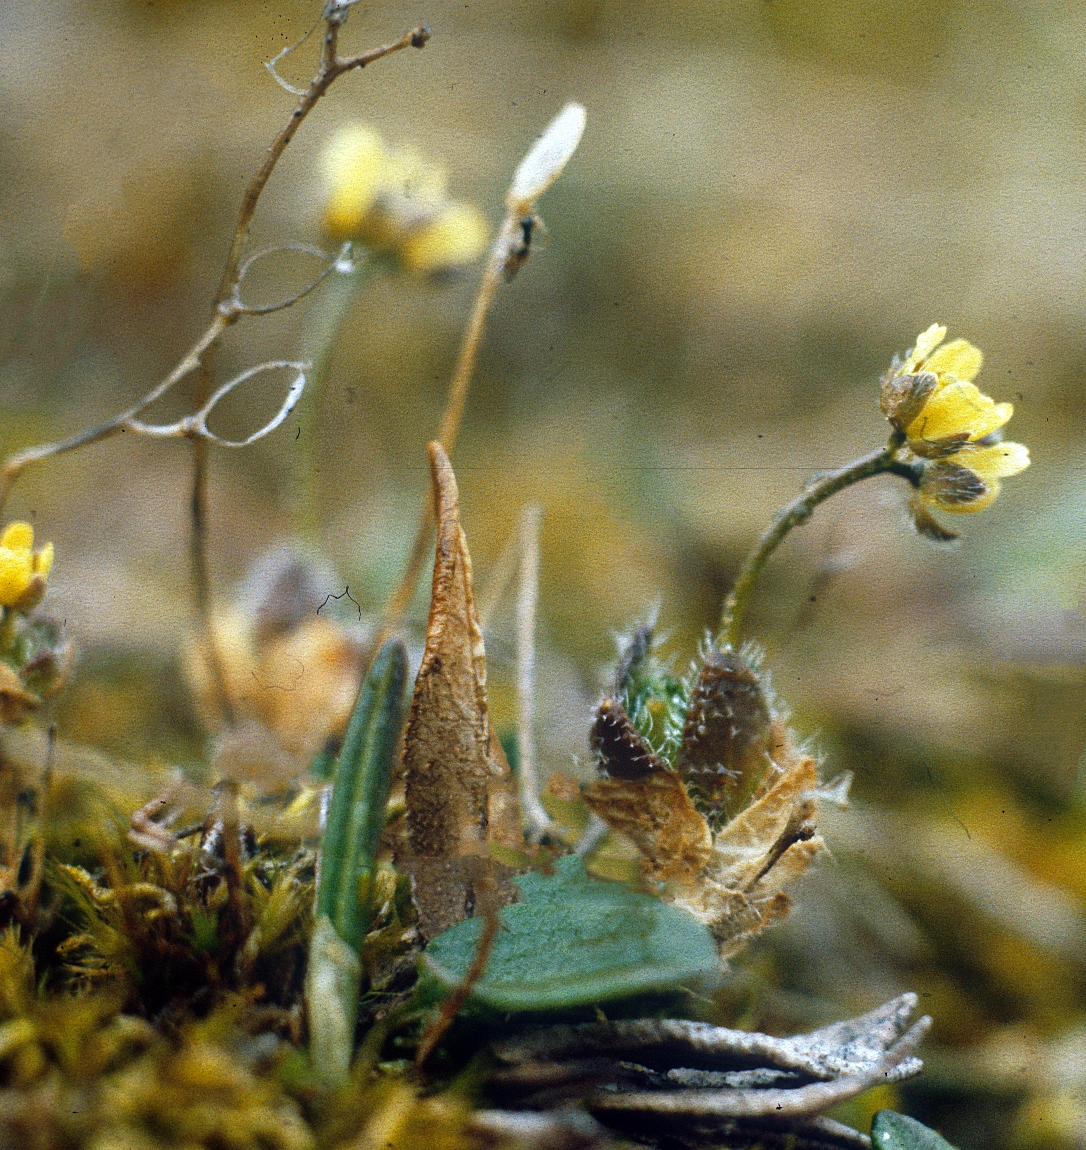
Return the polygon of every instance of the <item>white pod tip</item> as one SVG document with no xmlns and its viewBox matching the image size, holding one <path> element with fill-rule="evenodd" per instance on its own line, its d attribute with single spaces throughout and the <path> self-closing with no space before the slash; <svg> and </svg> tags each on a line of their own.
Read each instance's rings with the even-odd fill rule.
<svg viewBox="0 0 1086 1150">
<path fill-rule="evenodd" d="M 515 172 L 505 203 L 510 211 L 522 216 L 531 214 L 536 201 L 556 180 L 579 145 L 586 123 L 586 109 L 578 103 L 568 103 L 553 119 L 536 141 Z"/>
</svg>

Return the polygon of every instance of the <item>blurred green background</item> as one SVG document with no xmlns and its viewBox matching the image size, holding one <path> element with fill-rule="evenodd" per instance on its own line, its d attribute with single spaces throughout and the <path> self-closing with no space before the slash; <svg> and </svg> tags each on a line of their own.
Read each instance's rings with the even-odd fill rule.
<svg viewBox="0 0 1086 1150">
<path fill-rule="evenodd" d="M 797 913 L 741 958 L 732 984 L 738 1016 L 752 1027 L 807 1027 L 913 988 L 936 1022 L 922 1078 L 875 1101 L 902 1106 L 965 1147 L 1086 1146 L 1086 617 L 1086 465 L 1086 4 L 1001 0 L 679 0 L 651 5 L 627 0 L 397 0 L 355 8 L 345 44 L 361 50 L 428 22 L 433 42 L 341 80 L 303 128 L 272 180 L 253 229 L 253 245 L 320 241 L 321 149 L 335 128 L 355 118 L 447 165 L 453 194 L 479 203 L 496 227 L 508 178 L 530 141 L 568 98 L 589 108 L 583 146 L 541 206 L 551 240 L 497 299 L 455 460 L 475 568 L 484 579 L 527 501 L 544 505 L 539 721 L 544 771 L 587 765 L 587 720 L 618 632 L 642 618 L 656 599 L 677 667 L 685 666 L 758 530 L 813 470 L 842 463 L 885 442 L 876 382 L 892 356 L 935 320 L 984 349 L 983 389 L 1017 407 L 1009 436 L 1030 446 L 1034 463 L 986 514 L 957 517 L 964 544 L 938 551 L 909 532 L 900 481 L 882 477 L 834 499 L 788 541 L 767 570 L 748 620 L 801 734 L 818 737 L 827 775 L 855 771 L 854 807 L 824 818 L 833 858 L 799 890 Z M 305 32 L 320 7 L 312 0 L 8 0 L 0 9 L 0 430 L 5 451 L 80 429 L 118 411 L 165 374 L 205 325 L 243 187 L 292 102 L 261 65 Z M 204 740 L 177 657 L 190 623 L 186 549 L 187 449 L 124 437 L 27 474 L 10 507 L 58 547 L 50 602 L 79 645 L 75 680 L 56 710 L 62 737 L 140 764 L 185 761 Z M 321 400 L 318 448 L 322 554 L 371 615 L 393 586 L 427 487 L 425 458 L 478 276 L 475 268 L 446 286 L 381 275 L 356 300 Z M 288 536 L 294 420 L 248 451 L 212 453 L 212 564 L 218 596 L 228 601 L 254 559 Z M 297 356 L 319 294 L 289 312 L 235 328 L 215 363 L 218 380 L 262 359 Z M 512 714 L 509 603 L 490 635 L 492 689 L 499 723 Z M 273 379 L 222 411 L 221 429 L 251 428 L 280 398 Z M 309 271 L 289 258 L 265 264 L 251 291 L 271 299 Z M 313 50 L 306 45 L 280 66 L 295 82 L 307 78 Z M 164 419 L 188 410 L 182 393 L 161 406 Z M 426 609 L 421 596 L 411 618 L 416 641 Z"/>
</svg>

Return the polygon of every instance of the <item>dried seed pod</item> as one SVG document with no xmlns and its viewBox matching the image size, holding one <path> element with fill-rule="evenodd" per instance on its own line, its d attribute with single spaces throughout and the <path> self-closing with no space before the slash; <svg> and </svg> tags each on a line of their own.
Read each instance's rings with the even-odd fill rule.
<svg viewBox="0 0 1086 1150">
<path fill-rule="evenodd" d="M 692 687 L 677 767 L 696 805 L 716 828 L 735 816 L 750 801 L 769 764 L 768 753 L 772 740 L 772 712 L 762 684 L 753 666 L 737 652 L 713 648 L 707 656 Z"/>
<path fill-rule="evenodd" d="M 594 782 L 582 794 L 587 805 L 614 829 L 628 836 L 645 855 L 644 870 L 655 881 L 691 882 L 710 859 L 711 835 L 707 822 L 695 810 L 677 773 L 671 770 L 664 759 L 653 752 L 619 702 L 606 698 L 599 706 L 590 741 L 608 778 Z"/>
<path fill-rule="evenodd" d="M 428 940 L 478 911 L 510 900 L 515 894 L 505 869 L 489 855 L 492 842 L 516 849 L 523 845 L 516 800 L 504 754 L 490 723 L 486 686 L 486 653 L 475 607 L 470 553 L 459 521 L 458 490 L 450 463 L 439 442 L 429 447 L 437 516 L 438 534 L 426 645 L 416 682 L 403 746 L 407 834 L 407 851 L 397 854 L 396 865 L 413 876 L 422 936 Z"/>
<path fill-rule="evenodd" d="M 921 372 L 917 374 L 890 376 L 883 379 L 880 400 L 880 406 L 883 416 L 898 430 L 904 432 L 919 415 L 938 384 L 938 377 L 933 372 Z"/>
<path fill-rule="evenodd" d="M 610 778 L 632 781 L 641 780 L 656 769 L 666 769 L 666 765 L 655 753 L 637 729 L 620 702 L 613 698 L 606 698 L 599 704 L 590 735 L 590 744 L 600 767 Z"/>
</svg>

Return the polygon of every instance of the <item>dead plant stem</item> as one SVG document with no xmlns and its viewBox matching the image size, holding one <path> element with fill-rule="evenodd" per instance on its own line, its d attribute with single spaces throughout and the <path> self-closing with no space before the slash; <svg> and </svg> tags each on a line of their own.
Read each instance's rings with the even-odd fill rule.
<svg viewBox="0 0 1086 1150">
<path fill-rule="evenodd" d="M 508 212 L 492 247 L 461 345 L 442 416 L 437 437 L 447 454 L 451 455 L 456 443 L 479 350 L 485 330 L 486 320 L 503 279 L 511 239 L 515 234 L 518 217 Z M 378 644 L 398 627 L 411 602 L 427 557 L 431 535 L 435 521 L 433 504 L 427 499 L 419 521 L 408 560 L 396 590 L 387 604 Z"/>
</svg>

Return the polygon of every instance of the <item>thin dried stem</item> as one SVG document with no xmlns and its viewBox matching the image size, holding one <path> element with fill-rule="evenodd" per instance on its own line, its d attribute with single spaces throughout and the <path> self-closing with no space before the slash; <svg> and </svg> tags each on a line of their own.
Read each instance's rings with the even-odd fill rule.
<svg viewBox="0 0 1086 1150">
<path fill-rule="evenodd" d="M 247 307 L 235 298 L 243 274 L 242 257 L 250 226 L 259 198 L 278 160 L 305 117 L 338 77 L 408 47 L 423 48 L 431 35 L 423 25 L 415 28 L 396 41 L 354 56 L 340 57 L 337 51 L 338 31 L 348 12 L 342 4 L 325 10 L 326 28 L 318 72 L 300 98 L 289 119 L 272 142 L 262 164 L 245 193 L 215 303 L 215 315 L 206 330 L 169 374 L 131 407 L 100 424 L 64 439 L 32 447 L 9 456 L 0 472 L 0 515 L 4 510 L 13 485 L 28 466 L 66 452 L 94 444 L 129 429 L 129 424 L 183 379 L 205 364 L 205 355 L 243 314 L 259 314 L 261 310 Z M 211 387 L 201 384 L 204 403 Z M 197 466 L 198 482 L 203 482 L 203 468 Z"/>
<path fill-rule="evenodd" d="M 463 980 L 444 1002 L 437 1018 L 424 1034 L 416 1052 L 415 1067 L 421 1069 L 448 1029 L 485 971 L 500 925 L 497 911 L 492 909 L 487 912 L 473 961 Z"/>
<path fill-rule="evenodd" d="M 137 420 L 128 421 L 128 429 L 140 434 L 158 438 L 198 438 L 229 448 L 246 447 L 269 434 L 282 424 L 296 406 L 306 385 L 308 364 L 296 361 L 276 360 L 254 366 L 219 387 L 196 412 L 170 424 L 150 424 Z M 236 387 L 263 372 L 286 368 L 294 369 L 297 374 L 276 414 L 255 432 L 241 440 L 225 440 L 208 429 L 207 420 L 218 403 Z"/>
<path fill-rule="evenodd" d="M 585 125 L 585 110 L 580 104 L 568 104 L 549 124 L 517 168 L 505 199 L 506 213 L 488 257 L 451 383 L 437 437 L 450 457 L 455 446 L 487 318 L 501 283 L 510 281 L 528 257 L 531 233 L 537 220 L 534 214 L 536 202 L 560 175 L 579 144 Z M 432 508 L 427 504 L 422 513 L 404 575 L 385 609 L 382 636 L 397 628 L 413 597 L 427 554 L 434 521 Z"/>
<path fill-rule="evenodd" d="M 437 437 L 447 454 L 451 454 L 456 442 L 477 357 L 485 329 L 486 320 L 503 279 L 511 244 L 515 239 L 517 219 L 510 213 L 506 217 L 490 252 L 460 349 L 441 420 Z M 426 560 L 435 519 L 432 504 L 427 501 L 417 527 L 410 554 L 398 587 L 386 607 L 382 635 L 390 633 L 398 627 L 413 597 Z"/>
<path fill-rule="evenodd" d="M 346 10 L 326 12 L 319 69 L 300 97 L 290 117 L 269 146 L 263 162 L 245 192 L 229 250 L 216 301 L 219 307 L 231 300 L 239 275 L 248 232 L 260 197 L 279 160 L 303 121 L 335 81 L 346 72 L 362 68 L 384 57 L 409 47 L 423 48 L 431 35 L 425 26 L 416 27 L 396 41 L 351 57 L 341 57 L 338 53 L 339 30 L 346 17 Z"/>
<path fill-rule="evenodd" d="M 486 633 L 492 616 L 517 571 L 519 558 L 522 547 L 521 524 L 506 542 L 489 570 L 485 585 L 478 598 L 478 613 L 480 628 Z"/>
<path fill-rule="evenodd" d="M 352 246 L 348 241 L 334 256 L 330 256 L 322 250 L 311 245 L 299 244 L 282 245 L 255 253 L 246 259 L 240 269 L 235 291 L 231 301 L 242 315 L 266 315 L 289 308 L 308 295 L 339 269 L 341 260 L 350 259 Z M 240 298 L 241 286 L 251 267 L 262 258 L 285 252 L 294 252 L 314 256 L 328 262 L 323 271 L 295 294 L 286 299 L 266 304 L 245 304 Z"/>
<path fill-rule="evenodd" d="M 242 259 L 256 207 L 277 163 L 303 121 L 339 76 L 408 47 L 423 48 L 431 35 L 425 26 L 416 27 L 395 42 L 352 57 L 341 57 L 338 52 L 339 30 L 348 15 L 348 7 L 328 4 L 323 13 L 325 25 L 318 71 L 299 99 L 290 117 L 272 142 L 261 165 L 244 194 L 216 300 L 216 313 L 229 316 L 232 323 L 244 312 L 239 296 L 241 282 L 251 261 L 243 265 Z M 210 614 L 211 593 L 207 559 L 207 481 L 206 440 L 199 438 L 194 441 L 194 464 L 191 503 L 191 540 L 190 549 L 196 605 L 212 679 L 225 719 L 231 721 L 231 710 Z M 198 399 L 207 400 L 206 391 Z M 335 260 L 324 275 L 335 267 Z"/>
<path fill-rule="evenodd" d="M 536 837 L 553 829 L 553 823 L 540 801 L 536 762 L 536 747 L 534 733 L 535 669 L 535 620 L 539 586 L 541 507 L 532 503 L 523 511 L 520 534 L 522 543 L 521 577 L 517 603 L 517 626 L 516 649 L 518 775 L 521 812 Z"/>
<path fill-rule="evenodd" d="M 505 219 L 491 250 L 461 346 L 437 437 L 449 455 L 454 450 L 487 318 L 503 279 L 510 243 L 510 237 L 516 235 L 517 219 L 510 214 Z"/>
<path fill-rule="evenodd" d="M 2 515 L 12 487 L 23 471 L 29 466 L 60 454 L 99 442 L 128 429 L 129 424 L 185 377 L 200 367 L 204 355 L 219 338 L 232 321 L 222 314 L 218 314 L 204 333 L 166 377 L 142 398 L 126 410 L 96 426 L 61 440 L 28 448 L 9 457 L 6 461 L 0 474 L 0 515 Z"/>
<path fill-rule="evenodd" d="M 261 196 L 279 160 L 301 123 L 338 77 L 408 47 L 422 48 L 429 39 L 429 29 L 419 25 L 396 41 L 354 56 L 339 56 L 338 33 L 348 14 L 349 4 L 329 2 L 321 16 L 325 26 L 317 73 L 300 95 L 292 114 L 270 144 L 262 163 L 245 191 L 223 270 L 210 326 L 171 372 L 132 407 L 93 428 L 59 441 L 30 448 L 9 457 L 0 473 L 0 515 L 4 509 L 13 484 L 26 467 L 56 455 L 92 444 L 127 430 L 156 435 L 181 435 L 193 439 L 193 476 L 190 501 L 190 556 L 196 614 L 219 707 L 228 723 L 233 717 L 211 619 L 211 589 L 208 565 L 208 439 L 221 442 L 206 429 L 206 416 L 225 390 L 211 394 L 211 378 L 207 355 L 226 330 L 244 315 L 264 315 L 290 306 L 312 291 L 330 275 L 345 252 L 336 257 L 319 277 L 289 300 L 267 305 L 245 305 L 240 298 L 241 283 L 252 264 L 263 252 L 242 262 L 251 223 Z M 195 392 L 197 413 L 165 428 L 141 423 L 138 416 L 194 370 L 200 370 Z M 256 436 L 230 446 L 244 446 L 279 426 L 301 394 L 302 380 L 293 387 L 278 415 Z"/>
</svg>

